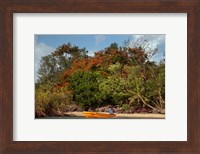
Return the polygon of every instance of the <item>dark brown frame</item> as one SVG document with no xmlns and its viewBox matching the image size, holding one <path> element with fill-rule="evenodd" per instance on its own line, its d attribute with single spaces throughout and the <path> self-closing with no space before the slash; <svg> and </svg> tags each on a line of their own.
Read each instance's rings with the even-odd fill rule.
<svg viewBox="0 0 200 154">
<path fill-rule="evenodd" d="M 200 53 L 200 0 L 121 0 L 72 0 L 64 1 L 66 0 L 0 0 L 0 79 L 0 153 L 8 154 L 13 153 L 49 153 L 121 153 L 137 153 L 141 154 L 146 153 L 171 153 L 190 154 L 188 153 L 196 154 L 200 153 L 200 102 L 199 98 L 200 94 L 199 87 L 200 83 L 200 79 L 199 75 L 200 71 Z M 188 47 L 187 51 L 188 59 L 187 63 L 188 77 L 187 84 L 188 82 L 188 120 L 187 125 L 188 131 L 188 140 L 184 142 L 169 142 L 165 141 L 161 142 L 148 142 L 144 141 L 140 142 L 124 142 L 120 141 L 116 142 L 97 142 L 93 141 L 87 142 L 54 142 L 56 141 L 48 142 L 14 142 L 13 139 L 13 64 L 13 13 L 64 13 L 69 13 L 146 13 L 187 13 L 188 17 Z"/>
</svg>

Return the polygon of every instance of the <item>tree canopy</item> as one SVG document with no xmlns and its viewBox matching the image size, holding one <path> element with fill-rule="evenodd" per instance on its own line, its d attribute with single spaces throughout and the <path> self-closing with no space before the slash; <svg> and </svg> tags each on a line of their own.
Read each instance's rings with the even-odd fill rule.
<svg viewBox="0 0 200 154">
<path fill-rule="evenodd" d="M 60 98 L 69 98 L 67 99 L 57 99 L 62 102 L 57 101 L 56 108 L 62 108 L 59 106 L 65 102 L 64 106 L 74 102 L 83 109 L 91 107 L 95 108 L 107 105 L 116 106 L 126 106 L 126 108 L 133 106 L 144 106 L 156 110 L 165 109 L 165 61 L 155 62 L 150 60 L 149 55 L 145 50 L 145 46 L 123 47 L 120 47 L 115 43 L 100 51 L 95 52 L 94 56 L 87 56 L 88 51 L 84 48 L 80 49 L 78 46 L 74 46 L 69 43 L 60 46 L 52 53 L 46 56 L 42 57 L 38 73 L 39 77 L 36 84 L 36 109 L 45 111 L 46 113 L 47 107 L 41 107 L 45 104 L 52 104 L 51 100 L 45 100 L 49 97 Z M 159 52 L 155 48 L 153 51 Z"/>
</svg>

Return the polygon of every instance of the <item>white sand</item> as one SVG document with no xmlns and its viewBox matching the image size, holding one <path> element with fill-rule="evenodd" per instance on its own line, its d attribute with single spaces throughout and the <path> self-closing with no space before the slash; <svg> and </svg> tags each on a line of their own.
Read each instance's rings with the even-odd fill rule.
<svg viewBox="0 0 200 154">
<path fill-rule="evenodd" d="M 134 118 L 139 119 L 163 119 L 165 118 L 165 114 L 158 114 L 148 113 L 144 114 L 146 113 L 141 113 L 127 114 L 121 113 L 123 114 L 116 114 L 116 118 L 131 118 L 136 119 Z M 64 115 L 71 116 L 73 116 L 84 117 L 84 116 L 83 112 L 65 112 Z"/>
</svg>

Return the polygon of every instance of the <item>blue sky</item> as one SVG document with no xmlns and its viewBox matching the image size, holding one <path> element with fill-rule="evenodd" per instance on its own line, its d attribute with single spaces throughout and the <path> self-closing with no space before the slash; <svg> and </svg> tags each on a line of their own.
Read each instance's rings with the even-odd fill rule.
<svg viewBox="0 0 200 154">
<path fill-rule="evenodd" d="M 49 54 L 54 51 L 59 46 L 60 46 L 65 43 L 66 45 L 69 41 L 72 45 L 75 45 L 81 48 L 85 47 L 88 51 L 89 52 L 88 54 L 92 56 L 95 52 L 103 49 L 107 47 L 112 43 L 114 42 L 118 44 L 120 46 L 124 46 L 124 42 L 129 39 L 130 39 L 130 43 L 127 45 L 130 47 L 137 45 L 136 42 L 141 42 L 145 40 L 147 40 L 150 47 L 151 48 L 158 48 L 158 53 L 151 60 L 158 61 L 162 58 L 165 51 L 165 35 L 152 35 L 154 34 L 138 35 L 139 34 L 134 35 L 130 34 L 131 35 L 124 34 L 126 35 L 120 34 L 107 34 L 99 35 L 101 34 L 84 35 L 86 34 L 80 35 L 43 35 L 39 34 L 41 35 L 35 35 L 35 65 L 35 81 L 38 77 L 38 76 L 37 72 L 39 68 L 39 64 L 42 56 L 45 56 Z"/>
<path fill-rule="evenodd" d="M 123 46 L 124 45 L 124 41 L 127 40 L 133 36 L 131 35 L 36 35 L 37 43 L 43 43 L 50 47 L 55 48 L 65 43 L 71 42 L 70 43 L 72 44 L 80 47 L 81 48 L 86 47 L 86 49 L 90 52 L 88 53 L 92 55 L 94 51 L 98 51 L 103 49 L 109 46 L 111 43 L 116 42 L 119 46 Z"/>
</svg>

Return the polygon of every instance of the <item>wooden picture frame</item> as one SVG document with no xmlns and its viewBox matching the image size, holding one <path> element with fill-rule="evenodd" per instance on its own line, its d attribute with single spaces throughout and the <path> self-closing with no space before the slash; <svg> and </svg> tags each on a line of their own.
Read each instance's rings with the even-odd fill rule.
<svg viewBox="0 0 200 154">
<path fill-rule="evenodd" d="M 0 3 L 0 56 L 0 113 L 0 153 L 6 154 L 11 153 L 141 153 L 139 154 L 148 153 L 179 153 L 183 154 L 190 153 L 196 154 L 200 153 L 200 101 L 199 99 L 200 95 L 199 90 L 200 80 L 199 76 L 200 70 L 200 9 L 200 0 L 165 0 L 161 1 L 157 0 L 149 0 L 151 1 L 143 0 L 142 1 L 136 0 L 118 0 L 114 1 L 108 0 L 71 0 L 67 1 L 61 0 L 37 0 L 33 1 L 29 0 L 15 0 L 11 1 L 7 0 L 1 0 Z M 188 117 L 187 126 L 187 141 L 161 141 L 163 142 L 137 141 L 105 141 L 107 142 L 99 141 L 74 141 L 58 142 L 54 141 L 50 142 L 32 142 L 34 141 L 25 142 L 13 141 L 13 13 L 187 13 L 188 26 L 187 30 L 188 36 L 188 43 L 187 54 L 188 58 L 187 65 L 187 72 L 188 98 L 187 113 Z"/>
</svg>

